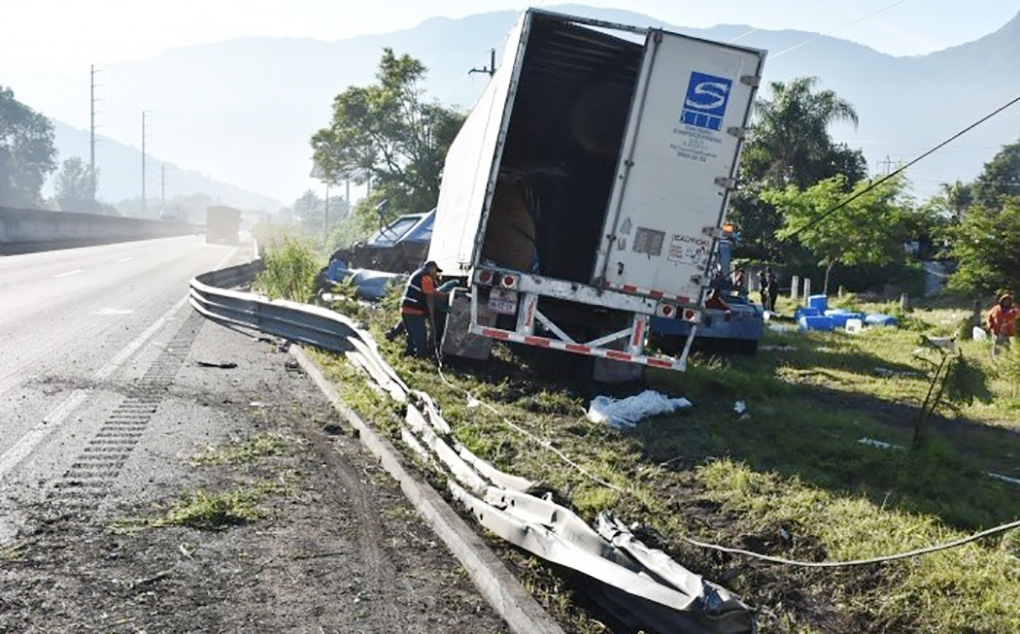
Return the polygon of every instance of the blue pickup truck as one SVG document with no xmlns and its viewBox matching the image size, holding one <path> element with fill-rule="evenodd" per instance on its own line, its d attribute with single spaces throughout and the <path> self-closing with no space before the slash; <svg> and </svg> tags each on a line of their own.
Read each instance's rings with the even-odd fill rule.
<svg viewBox="0 0 1020 634">
<path fill-rule="evenodd" d="M 347 279 L 357 288 L 359 297 L 372 300 L 383 298 L 391 284 L 399 284 L 406 275 L 420 266 L 426 257 L 431 239 L 435 215 L 434 210 L 424 213 L 403 215 L 378 230 L 367 239 L 351 246 L 334 251 L 327 266 L 320 271 L 316 280 L 317 290 L 321 294 L 330 290 L 333 284 Z"/>
</svg>

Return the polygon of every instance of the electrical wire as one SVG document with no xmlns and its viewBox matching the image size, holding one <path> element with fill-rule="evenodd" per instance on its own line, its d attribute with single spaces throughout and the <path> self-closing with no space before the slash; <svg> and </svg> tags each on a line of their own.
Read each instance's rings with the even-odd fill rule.
<svg viewBox="0 0 1020 634">
<path fill-rule="evenodd" d="M 994 527 L 969 536 L 941 544 L 890 555 L 857 560 L 813 562 L 787 559 L 701 541 L 681 534 L 680 539 L 689 544 L 700 548 L 748 557 L 774 564 L 810 568 L 831 568 L 852 567 L 885 563 L 935 553 L 964 545 L 992 535 L 1015 529 L 1020 528 L 1020 520 Z M 562 460 L 583 475 L 593 481 L 623 494 L 633 494 L 628 488 L 621 487 L 596 476 L 572 460 L 546 440 L 514 423 L 492 406 L 473 395 L 469 390 L 455 385 L 443 373 L 442 353 L 437 345 L 434 354 L 438 364 L 437 371 L 443 383 L 449 387 L 466 395 L 470 402 L 474 401 L 502 419 L 505 424 L 547 449 L 553 452 Z"/>
<path fill-rule="evenodd" d="M 783 241 L 788 241 L 805 230 L 818 224 L 853 201 L 867 193 L 883 183 L 897 176 L 908 168 L 995 116 L 1014 105 L 1020 101 L 1020 94 L 1011 100 L 955 134 L 883 177 L 871 183 L 867 187 L 845 199 L 830 209 L 817 216 L 809 222 L 788 234 Z"/>
<path fill-rule="evenodd" d="M 473 395 L 470 391 L 455 385 L 447 379 L 443 371 L 442 355 L 438 345 L 435 348 L 435 356 L 438 364 L 437 371 L 442 382 L 449 387 L 466 395 L 469 402 L 474 401 L 501 419 L 507 426 L 554 453 L 565 463 L 589 479 L 596 483 L 621 493 L 627 493 L 623 488 L 598 477 L 571 459 L 560 450 L 555 447 L 547 440 L 538 436 L 526 429 L 515 423 L 492 406 Z"/>
<path fill-rule="evenodd" d="M 823 568 L 847 567 L 878 564 L 924 555 L 957 547 L 986 537 L 1013 529 L 1020 528 L 1020 519 L 966 537 L 942 544 L 913 550 L 892 555 L 864 559 L 830 562 L 813 562 L 793 560 L 770 556 L 741 549 L 725 547 L 720 545 L 703 542 L 681 535 L 682 540 L 694 546 L 726 553 L 745 556 L 772 563 L 800 567 Z"/>
<path fill-rule="evenodd" d="M 774 54 L 770 54 L 767 59 L 771 60 L 802 47 L 820 38 L 828 36 L 873 17 L 907 1 L 908 0 L 898 0 L 891 4 L 859 18 L 823 33 L 816 34 L 804 41 Z"/>
</svg>

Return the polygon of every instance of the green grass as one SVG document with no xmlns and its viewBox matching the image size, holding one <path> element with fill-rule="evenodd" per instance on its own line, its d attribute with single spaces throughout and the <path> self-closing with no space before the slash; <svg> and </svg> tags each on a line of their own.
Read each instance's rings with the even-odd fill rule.
<svg viewBox="0 0 1020 634">
<path fill-rule="evenodd" d="M 278 433 L 260 433 L 244 442 L 235 443 L 230 445 L 210 445 L 191 455 L 186 460 L 191 464 L 197 466 L 231 465 L 250 464 L 260 457 L 281 454 L 287 446 L 302 442 L 297 438 Z"/>
<path fill-rule="evenodd" d="M 594 392 L 572 357 L 498 346 L 490 363 L 447 368 L 448 387 L 429 361 L 402 357 L 400 342 L 390 343 L 379 337 L 394 313 L 363 314 L 391 364 L 415 387 L 436 396 L 458 439 L 494 465 L 537 481 L 587 520 L 606 508 L 646 527 L 656 544 L 693 569 L 726 584 L 759 608 L 764 630 L 830 631 L 831 623 L 763 589 L 806 578 L 809 586 L 843 630 L 954 631 L 1013 631 L 1018 629 L 1017 538 L 995 538 L 943 553 L 873 568 L 818 574 L 732 562 L 724 565 L 682 541 L 681 535 L 696 535 L 739 546 L 752 535 L 773 555 L 832 560 L 883 555 L 949 540 L 1020 516 L 1020 489 L 984 476 L 986 470 L 1016 477 L 1020 442 L 1014 430 L 1020 429 L 1020 414 L 980 342 L 962 342 L 963 354 L 985 373 L 991 399 L 941 409 L 945 420 L 931 432 L 925 446 L 909 451 L 914 418 L 928 386 L 928 366 L 917 357 L 922 334 L 951 333 L 957 325 L 960 310 L 913 311 L 909 329 L 870 329 L 854 337 L 843 333 L 768 333 L 762 345 L 793 346 L 794 350 L 763 351 L 751 359 L 696 355 L 687 374 L 647 371 L 644 383 L 661 391 L 694 400 L 695 408 L 642 422 L 634 431 L 621 432 L 588 422 L 582 414 Z M 319 355 L 353 405 L 374 421 L 391 420 L 395 405 L 368 387 L 345 361 Z M 502 416 L 553 444 L 590 473 L 625 489 L 623 493 L 595 483 L 504 422 Z M 788 547 L 769 541 L 780 525 L 792 527 L 800 542 Z M 465 390 L 499 408 L 501 416 L 468 405 Z M 856 442 L 866 437 L 904 446 L 903 450 L 883 450 Z M 557 583 L 554 576 L 531 581 L 541 592 Z M 749 404 L 744 418 L 732 411 L 735 399 Z M 381 423 L 392 436 L 398 431 L 391 421 Z M 704 506 L 719 509 L 704 515 Z"/>
<path fill-rule="evenodd" d="M 949 304 L 902 313 L 896 303 L 865 304 L 846 296 L 845 307 L 895 314 L 904 327 L 869 329 L 861 333 L 767 333 L 761 345 L 782 347 L 750 358 L 695 355 L 686 374 L 648 370 L 643 381 L 649 387 L 694 401 L 694 408 L 642 422 L 634 431 L 619 431 L 587 421 L 583 413 L 594 394 L 628 395 L 635 387 L 598 388 L 589 381 L 585 361 L 565 354 L 497 346 L 488 364 L 449 364 L 444 382 L 431 361 L 402 357 L 402 342 L 387 342 L 380 336 L 397 316 L 391 302 L 377 309 L 358 307 L 357 318 L 373 331 L 385 357 L 413 387 L 433 394 L 459 440 L 499 468 L 530 478 L 587 520 L 606 509 L 638 525 L 643 538 L 691 569 L 728 586 L 757 608 L 762 631 L 961 631 L 1020 632 L 1020 536 L 1015 532 L 939 553 L 884 565 L 820 571 L 774 566 L 716 556 L 683 541 L 686 535 L 784 557 L 808 560 L 841 560 L 887 555 L 947 541 L 1020 517 L 1020 489 L 985 476 L 987 471 L 1020 478 L 1020 404 L 1008 369 L 991 361 L 986 342 L 958 342 L 988 398 L 945 403 L 921 447 L 910 448 L 914 422 L 928 388 L 930 364 L 923 360 L 922 335 L 956 335 L 970 310 Z M 531 558 L 507 548 L 505 555 L 537 596 L 576 631 L 603 631 L 598 615 L 577 608 L 585 600 L 568 589 L 560 576 Z M 341 358 L 319 353 L 315 358 L 332 376 L 347 401 L 394 439 L 399 436 L 400 407 L 370 387 L 361 374 Z M 541 444 L 507 424 L 504 418 L 556 447 L 594 477 L 614 484 L 611 489 L 580 473 Z M 496 406 L 499 415 L 469 404 L 465 392 Z M 885 450 L 857 442 L 866 437 L 903 447 Z M 747 402 L 747 414 L 739 417 L 732 408 L 736 399 Z M 788 299 L 779 308 L 792 314 Z"/>
<path fill-rule="evenodd" d="M 179 499 L 162 507 L 160 513 L 147 517 L 126 518 L 115 521 L 109 529 L 116 534 L 132 534 L 145 530 L 175 526 L 188 527 L 200 530 L 219 531 L 254 522 L 268 515 L 258 504 L 273 495 L 290 495 L 293 491 L 294 473 L 286 472 L 271 480 L 253 481 L 249 478 L 232 489 L 213 492 L 202 490 L 184 493 Z M 235 440 L 228 444 L 210 445 L 187 457 L 186 461 L 193 466 L 208 467 L 228 465 L 258 468 L 264 458 L 281 456 L 304 444 L 300 438 L 283 433 L 258 433 L 245 440 Z"/>
<path fill-rule="evenodd" d="M 787 479 L 749 469 L 746 465 L 720 459 L 697 469 L 697 478 L 737 519 L 741 529 L 760 532 L 774 525 L 796 526 L 798 531 L 816 538 L 830 559 L 843 560 L 871 558 L 921 548 L 963 537 L 964 533 L 948 528 L 934 516 L 909 514 L 881 508 L 866 498 L 834 494 L 806 485 L 795 478 Z M 885 564 L 881 575 L 897 579 L 894 586 L 881 593 L 870 593 L 868 610 L 879 622 L 909 624 L 910 631 L 1020 632 L 1020 566 L 1004 553 L 1005 539 L 992 537 L 982 544 L 974 542 L 960 547 L 914 558 L 902 563 Z M 849 602 L 855 600 L 851 594 L 840 598 Z"/>
<path fill-rule="evenodd" d="M 279 482 L 273 481 L 222 492 L 208 493 L 202 490 L 187 493 L 178 501 L 172 504 L 162 515 L 146 518 L 135 518 L 119 520 L 113 524 L 112 531 L 118 534 L 132 534 L 143 530 L 176 526 L 212 531 L 222 531 L 234 526 L 244 525 L 266 517 L 266 512 L 259 508 L 258 503 L 269 494 L 281 492 L 282 488 Z"/>
</svg>

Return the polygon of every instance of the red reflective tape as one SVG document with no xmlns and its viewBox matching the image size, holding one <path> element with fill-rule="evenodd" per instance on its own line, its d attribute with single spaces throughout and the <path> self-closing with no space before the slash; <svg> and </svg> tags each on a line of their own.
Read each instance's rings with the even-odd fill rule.
<svg viewBox="0 0 1020 634">
<path fill-rule="evenodd" d="M 653 358 L 647 359 L 647 364 L 651 366 L 669 369 L 673 367 L 672 361 L 668 360 Z"/>
<path fill-rule="evenodd" d="M 508 340 L 510 337 L 510 333 L 502 330 L 486 328 L 482 330 L 482 334 L 487 337 L 505 340 Z"/>
<path fill-rule="evenodd" d="M 631 361 L 633 357 L 629 354 L 611 350 L 606 353 L 607 358 L 623 361 Z"/>
<path fill-rule="evenodd" d="M 537 346 L 544 347 L 549 347 L 552 341 L 547 338 L 530 336 L 524 336 L 524 343 Z"/>
<path fill-rule="evenodd" d="M 566 344 L 565 349 L 568 351 L 583 354 L 590 354 L 591 348 L 588 346 L 573 344 Z"/>
<path fill-rule="evenodd" d="M 665 295 L 663 292 L 659 291 L 654 291 L 654 290 L 649 292 L 649 297 L 653 299 L 660 299 L 664 297 Z"/>
<path fill-rule="evenodd" d="M 635 293 L 640 292 L 638 288 L 632 285 L 624 285 L 621 287 L 623 291 L 631 293 Z"/>
<path fill-rule="evenodd" d="M 691 303 L 691 301 L 688 297 L 682 296 L 677 296 L 676 299 L 677 303 L 683 304 L 687 304 Z"/>
<path fill-rule="evenodd" d="M 632 342 L 632 346 L 638 346 L 642 343 L 643 339 L 644 325 L 644 320 L 640 320 L 637 322 Z"/>
</svg>

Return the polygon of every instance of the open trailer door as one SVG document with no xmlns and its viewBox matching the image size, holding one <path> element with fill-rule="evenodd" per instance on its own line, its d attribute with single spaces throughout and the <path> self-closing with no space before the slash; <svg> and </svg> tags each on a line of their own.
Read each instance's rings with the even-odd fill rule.
<svg viewBox="0 0 1020 634">
<path fill-rule="evenodd" d="M 680 305 L 697 305 L 730 189 L 734 186 L 737 158 L 766 53 L 762 51 L 731 46 L 656 30 L 648 34 L 642 69 L 633 104 L 594 271 L 594 284 L 627 292 L 673 299 Z"/>
</svg>

